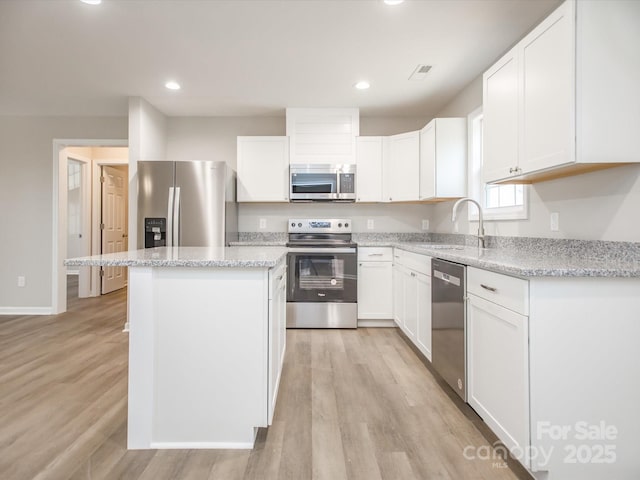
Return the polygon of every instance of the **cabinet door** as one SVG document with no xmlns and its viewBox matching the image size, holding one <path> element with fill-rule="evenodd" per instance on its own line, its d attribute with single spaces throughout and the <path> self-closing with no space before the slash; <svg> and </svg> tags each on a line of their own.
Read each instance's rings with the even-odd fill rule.
<svg viewBox="0 0 640 480">
<path fill-rule="evenodd" d="M 417 346 L 427 358 L 430 362 L 432 360 L 431 347 L 431 277 L 423 274 L 418 273 L 417 278 Z"/>
<path fill-rule="evenodd" d="M 238 202 L 289 202 L 289 164 L 288 153 L 289 149 L 287 137 L 237 137 L 237 196 Z"/>
<path fill-rule="evenodd" d="M 357 202 L 378 202 L 382 201 L 382 180 L 383 158 L 383 138 L 378 136 L 376 137 L 358 137 L 356 142 L 357 150 L 357 172 L 356 177 L 357 181 L 356 190 L 356 194 Z"/>
<path fill-rule="evenodd" d="M 404 309 L 404 286 L 405 276 L 403 272 L 404 268 L 396 263 L 394 263 L 392 268 L 393 284 L 393 318 L 397 326 L 403 329 Z"/>
<path fill-rule="evenodd" d="M 519 81 L 516 49 L 514 48 L 504 56 L 483 75 L 483 181 L 488 182 L 503 179 L 513 175 L 518 163 L 518 107 Z"/>
<path fill-rule="evenodd" d="M 470 404 L 505 445 L 511 450 L 515 448 L 526 449 L 529 443 L 529 380 L 528 345 L 528 317 L 516 313 L 501 306 L 470 294 L 467 303 L 467 352 L 468 398 Z"/>
<path fill-rule="evenodd" d="M 404 279 L 404 314 L 403 325 L 405 334 L 416 344 L 417 340 L 418 312 L 418 290 L 417 273 L 406 269 L 408 270 L 403 271 Z"/>
<path fill-rule="evenodd" d="M 434 198 L 436 194 L 436 123 L 433 119 L 420 132 L 420 199 L 425 199 Z"/>
<path fill-rule="evenodd" d="M 389 319 L 393 318 L 392 277 L 392 262 L 359 262 L 358 273 L 358 319 Z"/>
<path fill-rule="evenodd" d="M 390 190 L 389 201 L 414 201 L 419 199 L 419 131 L 389 136 L 390 178 Z"/>
<path fill-rule="evenodd" d="M 526 173 L 554 166 L 568 163 L 574 160 L 574 140 L 575 108 L 574 104 L 575 76 L 575 51 L 573 7 L 572 2 L 566 2 L 522 40 L 518 46 L 522 76 L 521 117 L 521 149 L 519 163 L 522 172 Z"/>
<path fill-rule="evenodd" d="M 270 279 L 272 286 L 271 298 L 269 301 L 269 333 L 268 356 L 268 424 L 271 426 L 275 409 L 283 365 L 286 342 L 286 277 L 284 268 L 279 270 L 277 278 Z"/>
</svg>

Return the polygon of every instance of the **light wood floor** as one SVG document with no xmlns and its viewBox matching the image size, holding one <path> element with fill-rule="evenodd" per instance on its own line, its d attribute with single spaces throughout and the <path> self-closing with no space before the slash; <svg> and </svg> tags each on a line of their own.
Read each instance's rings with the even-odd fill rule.
<svg viewBox="0 0 640 480">
<path fill-rule="evenodd" d="M 458 406 L 394 329 L 322 330 L 288 330 L 286 360 L 274 422 L 270 429 L 261 429 L 254 450 L 220 450 L 126 451 L 127 335 L 121 332 L 126 306 L 124 290 L 95 299 L 74 300 L 76 290 L 71 286 L 68 313 L 58 316 L 0 316 L 0 479 L 125 479 L 129 480 L 196 479 L 394 479 L 514 479 L 515 473 L 492 460 L 466 460 L 462 451 L 467 446 L 477 447 L 490 445 L 475 426 L 473 415 Z"/>
</svg>

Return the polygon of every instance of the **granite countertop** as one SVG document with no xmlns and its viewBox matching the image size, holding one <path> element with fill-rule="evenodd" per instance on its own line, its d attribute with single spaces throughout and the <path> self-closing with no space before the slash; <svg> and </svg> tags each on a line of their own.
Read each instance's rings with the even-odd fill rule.
<svg viewBox="0 0 640 480">
<path fill-rule="evenodd" d="M 430 247 L 430 245 L 441 245 L 436 243 L 420 242 L 400 242 L 387 239 L 377 240 L 358 241 L 359 247 L 396 247 L 408 251 L 501 273 L 523 277 L 547 276 L 552 277 L 640 277 L 640 259 L 635 255 L 627 255 L 623 252 L 611 252 L 607 255 L 593 256 L 587 251 L 580 252 L 552 253 L 534 246 L 529 250 L 501 248 L 482 248 L 458 245 L 453 248 L 447 249 Z"/>
<path fill-rule="evenodd" d="M 235 268 L 270 268 L 275 266 L 286 257 L 287 249 L 283 247 L 233 247 L 162 247 L 86 257 L 73 258 L 64 261 L 65 266 L 116 266 L 139 267 L 212 267 Z"/>
<path fill-rule="evenodd" d="M 234 241 L 229 243 L 230 246 L 268 246 L 285 247 L 288 240 L 272 240 L 274 241 L 266 240 L 246 240 L 244 241 Z"/>
</svg>

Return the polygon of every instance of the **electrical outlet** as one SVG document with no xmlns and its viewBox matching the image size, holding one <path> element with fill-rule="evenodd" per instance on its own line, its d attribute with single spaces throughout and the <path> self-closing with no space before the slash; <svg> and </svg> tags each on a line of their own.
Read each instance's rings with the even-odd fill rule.
<svg viewBox="0 0 640 480">
<path fill-rule="evenodd" d="M 368 219 L 367 222 L 367 229 L 371 230 L 374 229 L 374 220 L 372 219 Z"/>
<path fill-rule="evenodd" d="M 259 229 L 266 229 L 267 227 L 267 220 L 264 218 L 260 218 L 259 221 Z"/>
<path fill-rule="evenodd" d="M 423 219 L 422 222 L 422 229 L 424 230 L 428 230 L 429 228 L 429 220 L 427 219 Z"/>
<path fill-rule="evenodd" d="M 455 223 L 454 221 L 454 225 L 453 227 L 454 233 L 458 233 L 459 231 L 459 226 L 457 220 Z"/>
<path fill-rule="evenodd" d="M 26 283 L 26 278 L 23 276 L 18 276 L 17 279 L 17 286 L 20 287 L 25 287 Z"/>
<path fill-rule="evenodd" d="M 550 230 L 555 232 L 559 231 L 559 213 L 557 212 L 552 212 L 550 215 Z"/>
</svg>

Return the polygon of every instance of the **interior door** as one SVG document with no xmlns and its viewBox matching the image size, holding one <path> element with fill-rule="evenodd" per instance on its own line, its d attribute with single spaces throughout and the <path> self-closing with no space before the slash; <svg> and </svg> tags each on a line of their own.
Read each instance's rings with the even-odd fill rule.
<svg viewBox="0 0 640 480">
<path fill-rule="evenodd" d="M 127 180 L 128 175 L 126 167 L 120 167 L 102 166 L 102 254 L 127 251 L 128 234 L 127 227 Z M 122 288 L 126 285 L 127 275 L 126 267 L 103 267 L 101 293 L 105 294 Z"/>
</svg>

